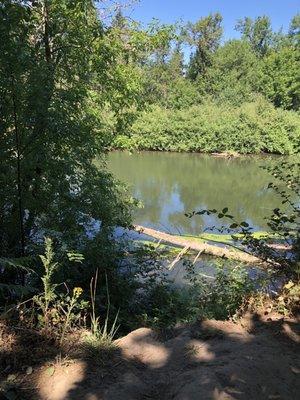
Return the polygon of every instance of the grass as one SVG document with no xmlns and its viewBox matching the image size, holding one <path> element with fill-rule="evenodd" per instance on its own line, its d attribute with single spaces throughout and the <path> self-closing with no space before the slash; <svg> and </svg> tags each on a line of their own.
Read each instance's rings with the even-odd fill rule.
<svg viewBox="0 0 300 400">
<path fill-rule="evenodd" d="M 106 340 L 90 333 L 83 338 L 81 344 L 80 342 L 80 347 L 81 351 L 80 352 L 83 358 L 91 359 L 97 364 L 103 366 L 117 351 L 118 347 L 114 340 L 110 339 Z"/>
</svg>

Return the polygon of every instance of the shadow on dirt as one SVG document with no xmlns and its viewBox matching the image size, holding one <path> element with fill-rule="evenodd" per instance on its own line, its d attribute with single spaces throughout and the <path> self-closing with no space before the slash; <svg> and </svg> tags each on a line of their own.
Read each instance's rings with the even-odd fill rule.
<svg viewBox="0 0 300 400">
<path fill-rule="evenodd" d="M 1 381 L 2 392 L 0 399 L 63 400 L 188 400 L 210 399 L 214 400 L 233 399 L 240 400 L 245 399 L 254 400 L 277 399 L 293 400 L 297 398 L 300 390 L 300 362 L 299 358 L 300 324 L 295 321 L 269 320 L 258 315 L 252 315 L 241 324 L 217 321 L 206 321 L 176 329 L 166 338 L 146 328 L 137 329 L 117 342 L 118 346 L 107 353 L 86 345 L 76 354 L 68 350 L 55 347 L 43 337 L 35 333 L 7 328 L 1 333 L 2 341 L 9 338 L 12 343 L 6 343 L 0 351 Z M 22 391 L 16 390 L 14 380 L 22 387 Z M 23 369 L 23 377 L 20 381 L 17 372 Z"/>
</svg>

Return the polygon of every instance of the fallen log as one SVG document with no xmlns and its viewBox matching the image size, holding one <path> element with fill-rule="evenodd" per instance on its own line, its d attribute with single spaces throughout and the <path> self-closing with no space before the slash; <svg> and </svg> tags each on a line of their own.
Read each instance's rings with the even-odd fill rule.
<svg viewBox="0 0 300 400">
<path fill-rule="evenodd" d="M 246 252 L 226 245 L 222 247 L 204 242 L 202 243 L 193 238 L 182 237 L 166 233 L 149 228 L 144 227 L 139 225 L 135 225 L 134 227 L 136 231 L 152 237 L 164 242 L 172 244 L 180 247 L 187 248 L 206 254 L 212 255 L 218 257 L 249 263 L 262 264 L 263 262 L 261 259 Z"/>
</svg>

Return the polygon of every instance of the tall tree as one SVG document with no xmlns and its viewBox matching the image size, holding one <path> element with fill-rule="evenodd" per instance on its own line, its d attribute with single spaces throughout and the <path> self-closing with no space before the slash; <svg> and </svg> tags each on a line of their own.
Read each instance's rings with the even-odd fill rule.
<svg viewBox="0 0 300 400">
<path fill-rule="evenodd" d="M 289 29 L 289 36 L 296 45 L 300 46 L 300 13 L 298 13 L 292 18 Z"/>
<path fill-rule="evenodd" d="M 110 138 L 102 111 L 108 107 L 119 119 L 125 115 L 123 111 L 135 104 L 135 94 L 139 87 L 133 67 L 127 67 L 118 62 L 121 53 L 128 51 L 113 33 L 98 19 L 96 5 L 93 0 L 42 0 L 38 1 L 4 0 L 0 7 L 0 58 L 1 128 L 0 143 L 1 147 L 0 188 L 0 249 L 2 257 L 30 254 L 39 237 L 49 230 L 58 237 L 75 245 L 83 244 L 87 227 L 95 220 L 101 220 L 100 235 L 109 237 L 109 232 L 114 225 L 129 223 L 129 209 L 120 189 L 106 170 L 96 168 L 93 162 L 94 158 L 103 152 Z"/>
<path fill-rule="evenodd" d="M 222 16 L 218 13 L 199 19 L 196 23 L 188 23 L 186 31 L 187 42 L 195 49 L 191 56 L 190 63 L 188 70 L 188 76 L 194 81 L 199 75 L 203 75 L 211 64 L 212 56 L 218 47 L 221 39 L 223 30 L 221 25 L 222 21 Z"/>
<path fill-rule="evenodd" d="M 218 101 L 228 101 L 232 104 L 238 105 L 242 102 L 251 100 L 252 94 L 258 91 L 258 87 L 260 66 L 260 61 L 252 49 L 250 44 L 244 41 L 238 40 L 232 40 L 227 42 L 217 50 L 213 57 L 211 66 L 208 70 L 206 75 L 198 80 L 198 86 L 203 96 L 209 96 Z"/>
<path fill-rule="evenodd" d="M 275 51 L 271 51 L 263 61 L 262 74 L 260 84 L 260 89 L 264 95 L 278 107 L 289 109 L 300 110 L 300 49 L 292 46 L 285 46 Z"/>
<path fill-rule="evenodd" d="M 181 50 L 181 44 L 177 43 L 175 47 L 171 53 L 169 63 L 168 61 L 169 66 L 170 74 L 175 78 L 182 76 L 183 76 L 184 70 L 184 56 Z"/>
<path fill-rule="evenodd" d="M 248 17 L 239 20 L 235 28 L 238 31 L 242 34 L 242 38 L 249 41 L 255 52 L 261 56 L 264 56 L 269 48 L 272 40 L 272 32 L 271 23 L 269 17 L 265 16 L 261 16 L 254 19 L 254 20 Z"/>
</svg>

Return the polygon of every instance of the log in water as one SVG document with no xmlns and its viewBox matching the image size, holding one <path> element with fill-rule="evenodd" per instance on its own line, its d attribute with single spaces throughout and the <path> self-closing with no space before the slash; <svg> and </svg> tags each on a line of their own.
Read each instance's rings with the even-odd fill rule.
<svg viewBox="0 0 300 400">
<path fill-rule="evenodd" d="M 205 242 L 201 243 L 195 239 L 177 236 L 156 230 L 138 225 L 135 225 L 134 227 L 136 231 L 157 239 L 180 247 L 187 248 L 206 254 L 212 255 L 218 257 L 235 260 L 237 261 L 255 264 L 262 264 L 262 260 L 244 251 L 228 246 L 221 247 L 219 246 L 210 244 Z"/>
</svg>

